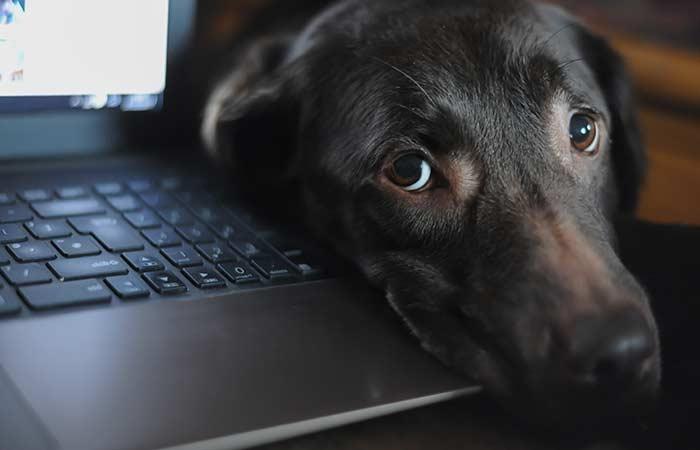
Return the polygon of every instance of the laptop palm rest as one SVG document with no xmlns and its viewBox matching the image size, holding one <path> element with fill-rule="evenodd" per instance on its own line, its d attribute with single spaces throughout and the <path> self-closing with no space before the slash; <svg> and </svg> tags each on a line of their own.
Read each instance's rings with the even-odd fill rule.
<svg viewBox="0 0 700 450">
<path fill-rule="evenodd" d="M 450 392 L 462 392 L 471 385 L 452 374 L 423 352 L 393 316 L 385 311 L 383 300 L 364 288 L 352 287 L 352 281 L 335 280 L 191 301 L 146 302 L 141 305 L 83 311 L 11 322 L 0 327 L 0 359 L 10 378 L 63 449 L 139 449 L 160 448 L 210 440 L 347 412 Z M 266 441 L 263 434 L 256 441 Z"/>
<path fill-rule="evenodd" d="M 53 450 L 58 448 L 57 443 L 51 437 L 24 397 L 0 366 L 0 449 L 27 450 Z"/>
</svg>

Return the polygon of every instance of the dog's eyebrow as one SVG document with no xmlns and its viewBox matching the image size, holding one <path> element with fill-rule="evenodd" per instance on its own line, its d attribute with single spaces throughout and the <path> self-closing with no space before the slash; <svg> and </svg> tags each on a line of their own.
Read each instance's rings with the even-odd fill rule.
<svg viewBox="0 0 700 450">
<path fill-rule="evenodd" d="M 604 116 L 603 112 L 598 107 L 594 106 L 592 99 L 583 92 L 570 86 L 566 86 L 559 91 L 564 95 L 564 100 L 571 106 L 586 110 L 596 115 Z"/>
</svg>

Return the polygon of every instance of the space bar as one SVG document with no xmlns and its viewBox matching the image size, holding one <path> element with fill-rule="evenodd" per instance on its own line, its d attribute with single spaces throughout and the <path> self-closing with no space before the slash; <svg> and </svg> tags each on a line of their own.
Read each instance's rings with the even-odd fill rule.
<svg viewBox="0 0 700 450">
<path fill-rule="evenodd" d="M 45 202 L 36 202 L 31 204 L 32 209 L 43 218 L 47 219 L 69 217 L 86 215 L 104 213 L 104 208 L 96 199 L 83 199 L 81 200 L 61 200 Z"/>
</svg>

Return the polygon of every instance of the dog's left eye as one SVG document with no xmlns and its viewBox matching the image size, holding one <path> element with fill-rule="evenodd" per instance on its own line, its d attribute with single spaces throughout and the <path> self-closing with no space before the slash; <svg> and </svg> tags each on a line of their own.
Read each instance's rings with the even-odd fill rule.
<svg viewBox="0 0 700 450">
<path fill-rule="evenodd" d="M 424 158 L 417 154 L 411 154 L 396 158 L 387 171 L 387 176 L 392 182 L 408 192 L 415 192 L 423 189 L 428 186 L 432 178 L 432 167 Z"/>
</svg>

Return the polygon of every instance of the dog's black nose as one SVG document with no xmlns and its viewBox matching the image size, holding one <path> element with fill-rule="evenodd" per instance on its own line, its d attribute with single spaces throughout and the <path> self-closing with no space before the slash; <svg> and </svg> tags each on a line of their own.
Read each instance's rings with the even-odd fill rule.
<svg viewBox="0 0 700 450">
<path fill-rule="evenodd" d="M 647 323 L 641 315 L 636 313 L 619 314 L 611 319 L 601 320 L 587 320 L 577 325 L 572 343 L 570 356 L 575 378 L 578 383 L 597 388 L 632 388 L 653 371 L 653 360 L 656 350 L 656 342 L 654 336 Z"/>
</svg>

